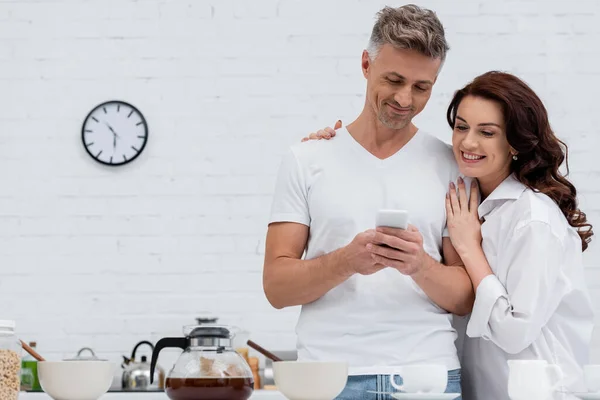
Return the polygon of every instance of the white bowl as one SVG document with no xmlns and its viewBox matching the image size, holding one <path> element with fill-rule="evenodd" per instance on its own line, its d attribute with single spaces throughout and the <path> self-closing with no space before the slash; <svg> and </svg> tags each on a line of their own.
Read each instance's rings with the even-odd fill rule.
<svg viewBox="0 0 600 400">
<path fill-rule="evenodd" d="M 273 362 L 274 380 L 278 390 L 290 400 L 331 400 L 335 398 L 342 392 L 346 385 L 348 376 L 348 364 L 344 362 L 309 362 L 289 361 Z"/>
<path fill-rule="evenodd" d="M 96 400 L 108 391 L 112 383 L 114 372 L 115 374 L 116 364 L 106 361 L 90 361 L 44 361 L 38 363 L 38 373 L 41 387 L 47 394 L 55 400 Z"/>
</svg>

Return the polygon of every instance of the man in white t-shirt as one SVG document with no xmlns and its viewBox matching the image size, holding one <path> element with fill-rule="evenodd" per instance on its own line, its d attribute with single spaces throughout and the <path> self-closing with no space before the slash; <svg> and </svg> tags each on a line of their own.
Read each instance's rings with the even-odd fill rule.
<svg viewBox="0 0 600 400">
<path fill-rule="evenodd" d="M 387 7 L 380 11 L 367 49 L 362 56 L 362 69 L 367 82 L 366 100 L 363 111 L 354 122 L 339 130 L 334 139 L 303 142 L 293 146 L 284 158 L 278 175 L 267 236 L 264 272 L 264 291 L 270 303 L 277 308 L 302 305 L 297 328 L 298 359 L 320 361 L 343 360 L 349 363 L 349 380 L 339 399 L 368 399 L 369 391 L 394 392 L 387 375 L 397 373 L 400 366 L 428 363 L 445 365 L 450 374 L 447 392 L 460 393 L 460 367 L 455 345 L 456 333 L 451 324 L 452 314 L 463 315 L 470 313 L 474 297 L 471 282 L 445 231 L 445 197 L 449 183 L 455 181 L 459 174 L 450 146 L 413 125 L 412 120 L 426 105 L 448 49 L 442 25 L 433 12 L 411 5 L 395 8 Z M 379 209 L 401 209 L 409 211 L 411 224 L 407 230 L 375 227 L 375 215 Z"/>
</svg>

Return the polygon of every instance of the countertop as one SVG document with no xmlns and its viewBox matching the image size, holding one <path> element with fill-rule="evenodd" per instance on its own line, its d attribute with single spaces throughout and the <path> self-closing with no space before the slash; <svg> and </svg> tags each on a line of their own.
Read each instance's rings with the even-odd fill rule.
<svg viewBox="0 0 600 400">
<path fill-rule="evenodd" d="M 102 396 L 99 400 L 168 400 L 168 398 L 164 392 L 109 392 Z M 286 397 L 277 391 L 271 390 L 256 390 L 251 397 L 251 400 L 286 400 Z M 21 392 L 19 395 L 19 400 L 53 400 L 45 392 Z"/>
</svg>

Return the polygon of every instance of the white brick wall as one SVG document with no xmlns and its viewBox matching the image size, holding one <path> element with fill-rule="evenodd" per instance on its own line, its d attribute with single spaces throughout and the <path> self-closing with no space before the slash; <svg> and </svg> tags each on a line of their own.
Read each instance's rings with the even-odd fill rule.
<svg viewBox="0 0 600 400">
<path fill-rule="evenodd" d="M 252 339 L 271 349 L 293 349 L 296 310 L 273 311 L 262 295 L 261 274 L 265 230 L 275 172 L 284 148 L 315 128 L 355 117 L 362 107 L 364 84 L 360 71 L 360 53 L 365 46 L 375 13 L 385 2 L 370 1 L 298 0 L 137 0 L 0 0 L 0 168 L 2 172 L 0 205 L 0 318 L 16 318 L 23 340 L 38 340 L 40 351 L 50 358 L 69 356 L 85 344 L 116 361 L 140 340 L 175 335 L 205 310 L 221 316 L 223 322 L 241 325 L 252 333 Z M 597 94 L 600 87 L 600 1 L 589 1 L 470 1 L 452 2 L 443 0 L 419 2 L 437 11 L 447 29 L 452 49 L 427 110 L 418 118 L 418 125 L 448 141 L 450 134 L 443 117 L 452 92 L 486 69 L 500 69 L 515 72 L 531 83 L 547 103 L 555 130 L 571 146 L 572 177 L 579 187 L 582 206 L 600 233 L 600 178 Z M 150 143 L 141 157 L 128 167 L 105 169 L 88 158 L 80 143 L 80 127 L 85 114 L 99 102 L 116 98 L 131 102 L 145 114 L 150 126 Z M 600 304 L 600 248 L 595 242 L 584 257 L 595 303 Z M 600 362 L 600 335 L 597 331 L 594 358 Z"/>
</svg>

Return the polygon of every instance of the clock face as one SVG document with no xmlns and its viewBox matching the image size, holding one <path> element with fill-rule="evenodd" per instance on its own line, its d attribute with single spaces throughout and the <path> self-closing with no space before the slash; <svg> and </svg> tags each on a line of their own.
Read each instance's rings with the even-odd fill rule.
<svg viewBox="0 0 600 400">
<path fill-rule="evenodd" d="M 126 164 L 138 157 L 145 147 L 148 137 L 148 129 L 146 121 L 142 114 L 133 105 L 120 101 L 110 101 L 99 105 L 90 112 L 83 123 L 82 132 L 82 140 L 87 153 L 97 161 L 106 165 L 116 166 Z"/>
</svg>

